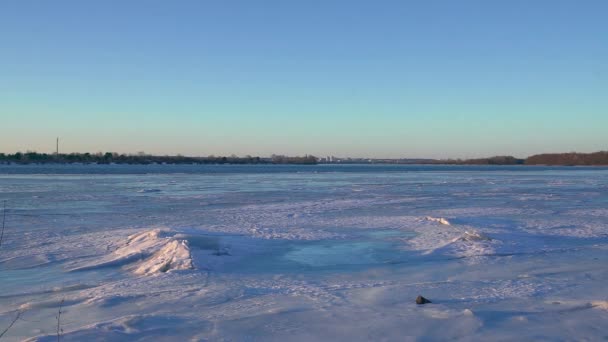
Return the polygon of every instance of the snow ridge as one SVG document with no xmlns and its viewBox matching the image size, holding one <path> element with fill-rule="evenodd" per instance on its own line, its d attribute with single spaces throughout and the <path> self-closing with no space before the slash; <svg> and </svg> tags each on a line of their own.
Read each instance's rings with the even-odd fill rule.
<svg viewBox="0 0 608 342">
<path fill-rule="evenodd" d="M 74 271 L 85 270 L 113 266 L 123 266 L 127 269 L 138 275 L 151 275 L 159 273 L 164 273 L 173 270 L 178 270 L 193 269 L 194 267 L 190 250 L 187 240 L 179 239 L 175 236 L 171 236 L 170 232 L 165 231 L 158 229 L 153 229 L 128 236 L 126 243 L 108 255 L 95 262 L 71 269 Z"/>
</svg>

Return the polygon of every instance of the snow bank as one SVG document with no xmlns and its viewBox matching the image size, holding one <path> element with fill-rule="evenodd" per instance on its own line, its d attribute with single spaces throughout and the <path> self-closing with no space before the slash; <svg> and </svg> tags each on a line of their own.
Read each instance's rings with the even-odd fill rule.
<svg viewBox="0 0 608 342">
<path fill-rule="evenodd" d="M 95 262 L 71 269 L 74 271 L 92 269 L 104 267 L 125 265 L 127 269 L 132 270 L 135 274 L 142 275 L 148 275 L 166 272 L 173 270 L 193 269 L 194 268 L 190 251 L 187 240 L 177 238 L 168 232 L 157 229 L 146 231 L 128 236 L 126 243 L 108 255 Z"/>
<path fill-rule="evenodd" d="M 437 218 L 426 216 L 424 220 L 430 222 L 436 222 L 448 227 L 438 227 L 437 225 L 429 224 L 419 225 L 414 229 L 418 234 L 415 238 L 405 240 L 408 246 L 414 250 L 422 251 L 424 255 L 435 254 L 441 254 L 456 257 L 470 257 L 494 254 L 496 245 L 501 242 L 491 238 L 484 234 L 467 226 L 451 225 L 445 218 Z"/>
<path fill-rule="evenodd" d="M 193 265 L 190 250 L 185 240 L 172 240 L 166 244 L 163 248 L 141 263 L 134 272 L 141 275 L 147 275 L 162 272 L 166 272 L 170 270 L 175 270 L 194 269 Z"/>
<path fill-rule="evenodd" d="M 468 232 L 470 231 L 465 231 L 462 235 L 454 239 L 450 242 L 454 243 L 460 241 L 467 241 L 471 242 L 478 241 L 491 241 L 492 239 L 486 236 L 486 235 L 479 232 L 474 231 Z"/>
</svg>

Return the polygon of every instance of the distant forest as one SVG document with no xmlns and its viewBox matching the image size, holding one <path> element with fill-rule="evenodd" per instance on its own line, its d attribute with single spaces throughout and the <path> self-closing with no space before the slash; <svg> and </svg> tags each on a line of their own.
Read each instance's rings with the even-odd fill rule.
<svg viewBox="0 0 608 342">
<path fill-rule="evenodd" d="M 478 165 L 544 165 L 567 166 L 589 166 L 608 165 L 608 151 L 590 153 L 562 153 L 540 154 L 534 155 L 524 159 L 518 159 L 511 156 L 499 156 L 487 158 L 460 160 L 450 160 L 436 161 L 436 163 L 451 164 Z"/>
<path fill-rule="evenodd" d="M 487 158 L 459 160 L 437 160 L 432 163 L 445 164 L 480 165 L 543 165 L 566 166 L 589 166 L 608 165 L 608 151 L 602 151 L 591 153 L 562 153 L 540 154 L 534 155 L 524 159 L 520 159 L 510 156 L 499 156 Z"/>
<path fill-rule="evenodd" d="M 524 162 L 529 165 L 608 165 L 608 151 L 599 151 L 601 152 L 587 153 L 565 153 L 543 154 L 534 155 L 529 157 Z"/>
<path fill-rule="evenodd" d="M 557 153 L 533 155 L 525 159 L 520 159 L 510 156 L 496 156 L 487 158 L 469 159 L 450 159 L 444 160 L 426 159 L 345 159 L 329 162 L 321 160 L 314 156 L 308 155 L 301 157 L 292 157 L 281 155 L 273 155 L 268 158 L 247 156 L 241 157 L 233 155 L 228 157 L 222 156 L 195 157 L 181 156 L 157 156 L 140 153 L 141 154 L 93 153 L 51 154 L 32 152 L 8 154 L 0 153 L 0 163 L 31 164 L 60 163 L 64 164 L 79 163 L 112 164 L 291 164 L 312 165 L 320 163 L 343 164 L 359 163 L 372 164 L 378 163 L 399 164 L 436 164 L 459 165 L 540 165 L 587 166 L 608 165 L 608 151 L 590 153 Z"/>
<path fill-rule="evenodd" d="M 319 161 L 316 157 L 307 155 L 303 157 L 291 157 L 279 155 L 273 155 L 269 158 L 265 158 L 248 156 L 243 157 L 231 156 L 227 157 L 223 156 L 193 157 L 183 156 L 179 155 L 175 156 L 157 156 L 140 153 L 139 154 L 97 153 L 93 154 L 89 153 L 51 154 L 32 152 L 21 153 L 21 151 L 13 154 L 8 154 L 0 153 L 0 163 L 32 164 L 59 163 L 63 164 L 80 163 L 113 164 L 315 164 Z"/>
<path fill-rule="evenodd" d="M 458 159 L 440 160 L 436 160 L 430 163 L 437 164 L 441 164 L 464 165 L 520 165 L 525 164 L 526 160 L 524 159 L 518 159 L 514 157 L 510 156 L 493 156 L 495 157 L 472 159 Z"/>
</svg>

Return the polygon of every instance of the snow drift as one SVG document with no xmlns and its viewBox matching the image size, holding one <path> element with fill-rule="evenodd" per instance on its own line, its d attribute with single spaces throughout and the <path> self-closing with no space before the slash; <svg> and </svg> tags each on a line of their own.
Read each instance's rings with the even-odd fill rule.
<svg viewBox="0 0 608 342">
<path fill-rule="evenodd" d="M 438 223 L 441 225 L 429 224 L 425 224 L 415 227 L 418 236 L 406 240 L 409 248 L 420 251 L 425 255 L 434 254 L 441 254 L 456 257 L 472 257 L 495 254 L 495 247 L 500 244 L 500 241 L 493 239 L 469 226 L 452 225 L 447 219 L 427 216 L 423 220 L 432 223 Z"/>
<path fill-rule="evenodd" d="M 194 267 L 190 250 L 187 240 L 171 236 L 170 232 L 157 229 L 129 235 L 125 243 L 110 254 L 93 263 L 91 263 L 72 269 L 72 271 L 84 270 L 112 266 L 122 266 L 136 274 L 141 275 L 149 275 L 167 272 L 173 270 L 193 269 Z"/>
</svg>

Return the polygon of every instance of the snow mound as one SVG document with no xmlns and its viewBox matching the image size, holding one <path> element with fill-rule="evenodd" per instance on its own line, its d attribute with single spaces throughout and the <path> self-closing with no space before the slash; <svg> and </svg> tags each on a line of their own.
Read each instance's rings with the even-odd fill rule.
<svg viewBox="0 0 608 342">
<path fill-rule="evenodd" d="M 139 256 L 143 254 L 148 254 L 152 251 L 159 249 L 166 242 L 164 236 L 164 232 L 159 229 L 156 229 L 139 233 L 128 236 L 126 244 L 113 252 L 113 254 L 119 258 L 129 258 L 133 256 Z"/>
<path fill-rule="evenodd" d="M 437 245 L 430 248 L 423 254 L 431 254 L 436 253 L 450 255 L 456 257 L 474 257 L 494 254 L 495 252 L 493 240 L 478 232 L 470 232 L 466 231 L 460 235 L 455 237 L 448 241 L 438 241 Z"/>
<path fill-rule="evenodd" d="M 72 269 L 72 271 L 76 271 L 114 266 L 124 266 L 128 269 L 139 275 L 149 275 L 166 272 L 173 270 L 194 269 L 190 249 L 186 240 L 177 238 L 178 235 L 172 236 L 167 232 L 159 229 L 155 229 L 130 235 L 127 239 L 126 243 L 118 248 L 110 254 L 105 256 L 94 262 Z"/>
<path fill-rule="evenodd" d="M 443 225 L 451 225 L 449 221 L 447 219 L 443 218 L 437 218 L 429 216 L 428 216 L 424 218 L 426 219 L 426 220 L 431 222 L 435 222 L 439 223 Z"/>
<path fill-rule="evenodd" d="M 592 301 L 591 304 L 592 307 L 605 310 L 608 310 L 608 301 Z"/>
<path fill-rule="evenodd" d="M 162 249 L 155 253 L 149 258 L 145 260 L 135 269 L 134 273 L 142 275 L 147 275 L 162 272 L 166 272 L 170 270 L 174 270 L 193 269 L 192 259 L 191 257 L 190 250 L 185 240 L 172 240 L 166 244 Z"/>
<path fill-rule="evenodd" d="M 462 230 L 453 226 L 453 228 L 447 230 L 443 228 L 426 226 L 425 229 L 420 229 L 417 236 L 411 239 L 407 240 L 407 244 L 410 248 L 420 251 L 425 255 L 435 254 L 452 256 L 453 257 L 473 257 L 489 255 L 496 253 L 495 247 L 501 242 L 491 238 L 480 232 L 473 230 Z"/>
<path fill-rule="evenodd" d="M 470 231 L 466 231 L 460 236 L 455 238 L 450 242 L 454 243 L 460 241 L 474 242 L 475 241 L 491 241 L 492 239 L 486 236 L 486 235 L 479 232 L 474 231 L 468 232 Z"/>
</svg>

